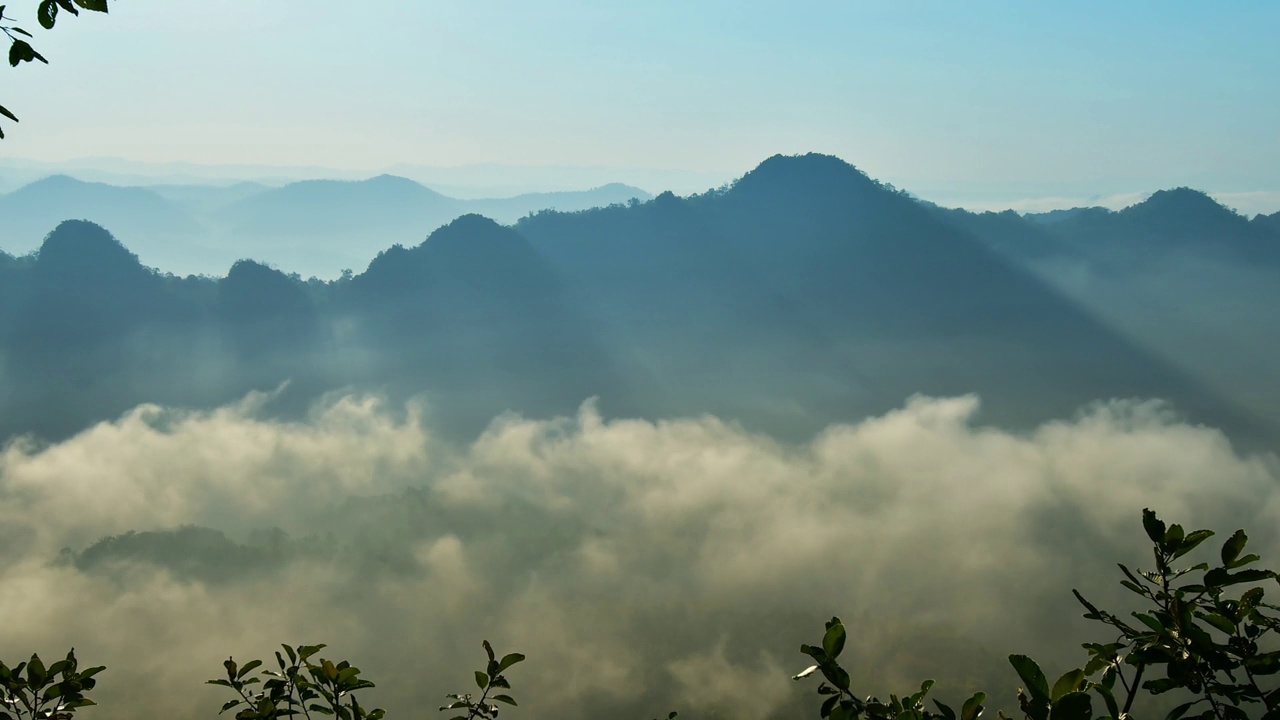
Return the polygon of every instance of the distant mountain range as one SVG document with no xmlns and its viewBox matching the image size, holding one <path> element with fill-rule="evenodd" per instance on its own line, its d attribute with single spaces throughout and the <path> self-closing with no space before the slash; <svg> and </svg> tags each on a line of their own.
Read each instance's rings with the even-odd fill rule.
<svg viewBox="0 0 1280 720">
<path fill-rule="evenodd" d="M 527 215 L 508 227 L 474 213 L 457 217 L 421 242 L 384 246 L 362 272 L 341 280 L 308 282 L 257 261 L 238 261 L 221 277 L 180 277 L 153 272 L 97 223 L 60 223 L 32 256 L 0 255 L 0 434 L 31 431 L 55 438 L 145 401 L 203 407 L 290 382 L 277 404 L 286 413 L 333 389 L 370 390 L 400 398 L 422 393 L 442 426 L 465 436 L 502 411 L 560 414 L 597 395 L 605 413 L 660 417 L 710 412 L 783 437 L 802 437 L 835 420 L 855 420 L 899 406 L 909 394 L 982 394 L 985 421 L 1024 428 L 1106 398 L 1166 398 L 1192 419 L 1226 429 L 1236 440 L 1273 446 L 1280 437 L 1280 379 L 1275 366 L 1280 235 L 1271 217 L 1247 221 L 1193 190 L 1168 191 L 1121 212 L 1086 210 L 1041 216 L 969 213 L 930 206 L 878 183 L 836 157 L 772 157 L 726 189 L 683 198 L 667 193 L 644 202 Z M 300 254 L 325 247 L 317 238 L 406 228 L 458 203 L 407 180 L 386 176 L 360 182 L 305 182 L 273 190 L 223 188 L 222 205 L 188 191 L 142 190 L 112 197 L 154 210 L 156 227 L 180 229 L 183 219 L 202 213 L 250 237 L 294 236 Z M 66 194 L 84 185 L 57 179 Z"/>
<path fill-rule="evenodd" d="M 375 253 L 392 244 L 418 245 L 433 230 L 464 214 L 480 213 L 504 223 L 513 223 L 524 215 L 548 209 L 572 211 L 651 198 L 643 190 L 615 183 L 584 191 L 528 194 L 509 198 L 462 200 L 441 195 L 411 180 L 385 175 L 362 181 L 313 180 L 272 187 L 253 182 L 226 186 L 176 185 L 120 187 L 54 175 L 0 196 L 0 250 L 19 255 L 37 249 L 43 237 L 63 219 L 85 219 L 110 228 L 135 251 L 146 265 L 179 275 L 194 274 L 223 275 L 234 261 L 251 257 L 305 276 L 336 277 L 343 269 L 362 270 Z"/>
</svg>

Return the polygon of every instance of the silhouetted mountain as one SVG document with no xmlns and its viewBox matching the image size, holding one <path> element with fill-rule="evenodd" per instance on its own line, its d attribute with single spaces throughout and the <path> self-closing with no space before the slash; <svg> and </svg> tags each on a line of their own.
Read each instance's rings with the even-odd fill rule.
<svg viewBox="0 0 1280 720">
<path fill-rule="evenodd" d="M 482 422 L 511 402 L 515 407 L 573 409 L 573 401 L 609 391 L 621 394 L 624 389 L 611 361 L 577 309 L 571 305 L 559 279 L 543 257 L 518 232 L 477 215 L 465 215 L 434 232 L 423 244 L 411 249 L 396 246 L 383 253 L 336 295 L 339 306 L 349 308 L 358 320 L 362 344 L 402 348 L 383 357 L 381 374 L 389 381 L 406 386 L 427 372 L 435 379 L 436 399 L 460 413 L 467 404 L 484 408 L 471 419 Z"/>
<path fill-rule="evenodd" d="M 1021 260 L 1032 260 L 1056 257 L 1078 257 L 1081 251 L 1053 233 L 1047 226 L 1079 214 L 1061 215 L 1051 221 L 1044 219 L 1033 219 L 1008 210 L 999 213 L 989 212 L 976 213 L 960 209 L 948 209 L 935 206 L 930 208 L 936 216 L 975 236 L 1002 255 Z M 1090 212 L 1090 209 L 1076 209 L 1080 212 Z"/>
<path fill-rule="evenodd" d="M 657 417 L 709 412 L 787 437 L 804 436 L 835 420 L 854 420 L 899 406 L 909 394 L 982 394 L 986 420 L 1021 427 L 1066 414 L 1091 401 L 1116 397 L 1168 397 L 1194 419 L 1225 427 L 1239 437 L 1275 439 L 1274 431 L 1178 368 L 1182 361 L 1149 353 L 1047 280 L 1044 268 L 1058 262 L 1091 263 L 1094 249 L 1126 242 L 1117 229 L 1109 243 L 1056 230 L 1088 223 L 1158 230 L 1176 206 L 1180 222 L 1238 229 L 1239 221 L 1192 196 L 1159 196 L 1132 213 L 1081 211 L 1046 225 L 1010 214 L 971 214 L 932 208 L 875 181 L 836 157 L 772 157 L 730 187 L 683 199 L 667 192 L 649 201 L 576 212 L 541 211 L 508 228 L 477 215 L 460 216 L 419 243 L 393 246 L 377 255 L 364 273 L 334 282 L 306 281 L 256 261 L 237 262 L 224 279 L 162 277 L 145 269 L 105 231 L 83 222 L 60 226 L 33 262 L 0 264 L 23 292 L 0 310 L 7 387 L 36 388 L 0 398 L 0 417 L 51 435 L 146 400 L 202 405 L 292 381 L 280 402 L 294 410 L 333 388 L 377 390 L 399 397 L 422 394 L 450 432 L 471 433 L 504 409 L 540 415 L 569 412 L 587 397 L 599 396 L 605 411 Z M 276 197 L 323 194 L 333 205 L 368 194 L 357 214 L 438 202 L 439 197 L 403 179 L 381 178 L 363 183 L 299 185 Z"/>
<path fill-rule="evenodd" d="M 883 411 L 910 393 L 952 394 L 977 390 L 988 400 L 989 416 L 1018 424 L 1071 409 L 1096 397 L 1173 396 L 1188 410 L 1239 423 L 1241 419 L 1188 378 L 1129 343 L 1039 280 L 901 193 L 891 191 L 834 157 L 772 157 L 728 190 L 683 200 L 666 194 L 639 208 L 598 210 L 574 215 L 542 213 L 516 226 L 581 287 L 583 306 L 597 310 L 597 322 L 627 336 L 635 376 L 648 376 L 686 410 L 707 409 L 737 417 L 775 413 L 772 423 L 783 423 L 782 408 L 802 407 L 808 423 Z M 762 388 L 760 396 L 742 391 L 746 387 Z"/>
<path fill-rule="evenodd" d="M 1183 188 L 1155 193 L 1148 200 L 1117 212 L 1099 208 L 1082 208 L 1020 219 L 1011 213 L 977 215 L 959 210 L 938 210 L 939 217 L 978 236 L 993 249 L 1030 270 L 1123 333 L 1209 384 L 1213 392 L 1280 424 L 1280 367 L 1260 359 L 1280 353 L 1280 314 L 1257 310 L 1280 304 L 1280 236 L 1257 219 L 1251 223 L 1200 192 Z"/>
<path fill-rule="evenodd" d="M 202 226 L 193 216 L 148 189 L 133 187 L 118 187 L 97 183 L 87 183 L 65 176 L 52 176 L 0 196 L 0 243 L 10 253 L 25 253 L 37 249 L 46 234 L 63 220 L 84 219 L 114 228 L 132 241 L 136 250 L 145 254 L 150 265 L 160 263 L 169 257 L 169 245 L 178 240 L 198 236 Z"/>
<path fill-rule="evenodd" d="M 272 186 L 254 182 L 239 182 L 229 185 L 150 185 L 145 188 L 197 216 L 203 216 L 215 213 L 231 204 L 270 190 Z"/>
<path fill-rule="evenodd" d="M 410 225 L 423 235 L 432 228 L 424 227 L 434 218 L 449 212 L 455 202 L 410 180 L 390 175 L 382 175 L 362 181 L 315 180 L 298 182 L 252 195 L 223 208 L 220 217 L 237 231 L 246 234 L 300 236 L 326 235 L 334 232 L 353 231 L 373 235 L 384 229 Z"/>
<path fill-rule="evenodd" d="M 1096 259 L 1098 265 L 1122 271 L 1149 261 L 1153 255 L 1184 253 L 1219 259 L 1280 265 L 1280 245 L 1245 219 L 1201 192 L 1184 188 L 1158 191 L 1145 201 L 1116 212 L 1094 209 L 1078 213 L 1046 227 L 1052 232 Z"/>
<path fill-rule="evenodd" d="M 1277 241 L 1280 241 L 1280 211 L 1271 215 L 1258 215 L 1253 219 L 1252 224 L 1256 225 L 1270 231 L 1278 237 Z"/>
<path fill-rule="evenodd" d="M 1030 222 L 1043 225 L 1049 225 L 1072 217 L 1084 212 L 1097 211 L 1108 212 L 1103 208 L 1095 207 L 1077 207 L 1066 209 L 1058 209 L 1044 212 L 1034 213 L 1025 213 L 1021 216 Z"/>
<path fill-rule="evenodd" d="M 501 221 L 511 222 L 536 210 L 557 206 L 573 210 L 619 202 L 644 193 L 617 184 L 583 192 L 535 194 L 503 199 L 461 200 L 447 197 L 409 180 L 387 174 L 364 181 L 303 181 L 252 195 L 223 208 L 217 215 L 219 222 L 229 229 L 232 236 L 248 240 L 271 238 L 271 260 L 288 267 L 288 260 L 305 257 L 310 262 L 303 272 L 317 272 L 317 265 L 362 269 L 376 252 L 391 245 L 415 246 L 434 230 L 463 215 L 480 211 Z"/>
<path fill-rule="evenodd" d="M 572 212 L 618 204 L 626 204 L 632 201 L 646 201 L 654 197 L 641 189 L 618 183 L 611 183 L 588 190 L 522 194 L 508 198 L 492 198 L 460 201 L 468 213 L 480 214 L 502 223 L 510 224 L 531 213 L 541 210 L 554 210 L 564 212 Z"/>
</svg>

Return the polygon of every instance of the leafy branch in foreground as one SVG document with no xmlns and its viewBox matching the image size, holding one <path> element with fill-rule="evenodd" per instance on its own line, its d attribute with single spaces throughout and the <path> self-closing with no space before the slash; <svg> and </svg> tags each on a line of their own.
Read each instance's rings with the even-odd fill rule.
<svg viewBox="0 0 1280 720">
<path fill-rule="evenodd" d="M 236 720 L 271 720 L 299 715 L 310 719 L 312 712 L 345 720 L 381 720 L 386 713 L 381 709 L 367 710 L 360 705 L 354 694 L 357 690 L 374 687 L 374 683 L 360 678 L 360 670 L 346 661 L 334 662 L 321 658 L 314 662 L 310 659 L 326 645 L 320 644 L 293 648 L 282 644 L 284 652 L 276 651 L 275 656 L 280 670 L 264 670 L 254 673 L 264 663 L 260 660 L 252 660 L 239 667 L 232 657 L 224 662 L 227 677 L 207 681 L 206 683 L 231 688 L 239 697 L 225 702 L 219 714 L 242 706 L 235 716 Z"/>
<path fill-rule="evenodd" d="M 439 711 L 454 710 L 466 710 L 466 715 L 457 715 L 449 720 L 493 720 L 499 715 L 499 707 L 490 700 L 516 706 L 516 701 L 509 694 L 497 693 L 489 696 L 494 689 L 510 689 L 510 685 L 503 673 L 512 666 L 524 660 L 525 656 L 519 653 L 511 653 L 497 659 L 490 643 L 486 639 L 482 644 L 488 658 L 485 671 L 476 670 L 474 674 L 476 685 L 483 692 L 477 700 L 472 694 L 450 694 L 445 696 L 453 701 L 441 707 Z"/>
<path fill-rule="evenodd" d="M 0 4 L 0 30 L 10 41 L 8 56 L 9 63 L 13 68 L 24 62 L 38 61 L 47 64 L 48 60 L 31 46 L 28 40 L 34 37 L 26 30 L 10 23 L 17 19 L 5 14 L 7 5 Z M 37 21 L 46 30 L 53 29 L 60 11 L 78 15 L 80 9 L 104 13 L 108 13 L 108 0 L 40 0 L 37 9 Z M 17 123 L 19 119 L 4 106 L 0 105 L 0 115 Z M 0 139 L 4 138 L 4 131 L 0 128 Z"/>
<path fill-rule="evenodd" d="M 1257 555 L 1244 553 L 1248 535 L 1238 529 L 1222 546 L 1216 563 L 1202 562 L 1182 568 L 1173 565 L 1215 534 L 1208 530 L 1185 531 L 1179 524 L 1168 526 L 1150 510 L 1143 510 L 1143 527 L 1153 544 L 1154 570 L 1133 570 L 1121 563 L 1122 586 L 1142 598 L 1146 608 L 1130 613 L 1136 624 L 1095 606 L 1076 590 L 1072 592 L 1086 610 L 1085 618 L 1101 622 L 1119 633 L 1111 643 L 1083 643 L 1089 657 L 1085 666 L 1064 673 L 1051 685 L 1039 666 L 1029 656 L 1013 654 L 1008 659 L 1024 684 L 1018 691 L 1019 709 L 1028 720 L 1093 720 L 1093 696 L 1101 698 L 1106 712 L 1095 717 L 1121 720 L 1129 717 L 1139 694 L 1159 695 L 1176 691 L 1186 700 L 1169 711 L 1164 720 L 1195 718 L 1199 720 L 1280 720 L 1280 659 L 1274 634 L 1280 629 L 1280 607 L 1264 602 L 1265 588 L 1252 583 L 1280 580 L 1274 571 L 1246 567 L 1261 560 Z M 816 662 L 794 677 L 798 680 L 820 672 L 825 679 L 817 693 L 826 697 L 820 709 L 821 717 L 837 720 L 977 720 L 986 696 L 979 692 L 965 702 L 959 713 L 935 700 L 936 712 L 922 704 L 933 682 L 927 680 L 916 693 L 900 698 L 893 694 L 887 703 L 874 697 L 861 698 L 850 689 L 850 676 L 836 661 L 846 641 L 846 629 L 837 617 L 828 622 L 821 646 L 801 645 L 801 651 Z M 1162 675 L 1143 680 L 1148 672 Z"/>
<path fill-rule="evenodd" d="M 826 629 L 820 646 L 801 644 L 801 652 L 811 657 L 815 663 L 792 678 L 798 681 L 819 672 L 825 678 L 816 691 L 826 697 L 820 708 L 820 717 L 831 720 L 851 720 L 856 717 L 871 720 L 976 720 L 983 710 L 984 693 L 976 693 L 964 703 L 959 714 L 952 708 L 935 700 L 936 712 L 925 705 L 924 700 L 935 681 L 926 680 L 917 692 L 901 697 L 892 694 L 887 702 L 875 697 L 861 698 L 852 691 L 850 675 L 837 661 L 846 644 L 847 634 L 845 627 L 838 617 L 833 617 L 826 625 Z"/>
<path fill-rule="evenodd" d="M 99 666 L 79 671 L 73 647 L 64 658 L 46 667 L 38 656 L 33 654 L 30 660 L 11 669 L 0 661 L 0 720 L 69 720 L 78 708 L 96 705 L 94 701 L 85 697 L 85 693 L 93 689 L 96 683 L 94 676 L 106 668 Z"/>
</svg>

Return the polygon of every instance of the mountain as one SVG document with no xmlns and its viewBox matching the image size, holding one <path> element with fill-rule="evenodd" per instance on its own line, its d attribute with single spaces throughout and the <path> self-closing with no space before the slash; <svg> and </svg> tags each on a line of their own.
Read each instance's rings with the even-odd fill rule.
<svg viewBox="0 0 1280 720">
<path fill-rule="evenodd" d="M 1186 188 L 1156 191 L 1147 200 L 1119 211 L 1092 208 L 1061 216 L 1057 221 L 1044 223 L 1045 228 L 1068 244 L 1092 257 L 1095 264 L 1119 272 L 1141 265 L 1155 255 L 1183 254 L 1224 261 L 1259 263 L 1280 267 L 1280 244 L 1272 235 L 1202 192 Z"/>
<path fill-rule="evenodd" d="M 579 289 L 582 305 L 595 311 L 597 322 L 623 339 L 636 376 L 646 375 L 685 411 L 708 409 L 730 416 L 765 418 L 773 431 L 786 425 L 788 411 L 802 427 L 884 411 L 911 394 L 982 393 L 990 419 L 1020 425 L 1068 412 L 1091 399 L 1140 396 L 1173 397 L 1192 414 L 1240 426 L 1251 423 L 1191 378 L 1120 335 L 1040 279 L 907 196 L 884 187 L 835 157 L 771 157 L 727 190 L 684 199 L 664 194 L 640 208 L 539 215 L 516 225 Z"/>
<path fill-rule="evenodd" d="M 0 396 L 0 436 L 28 429 L 53 437 L 148 400 L 200 407 L 290 382 L 275 400 L 279 412 L 303 412 L 311 400 L 335 389 L 378 392 L 400 399 L 421 395 L 446 432 L 468 435 L 505 410 L 540 416 L 569 412 L 594 395 L 605 412 L 659 418 L 708 412 L 781 437 L 804 438 L 835 421 L 854 421 L 898 407 L 910 394 L 981 394 L 985 421 L 1022 429 L 1103 398 L 1170 398 L 1181 412 L 1253 442 L 1275 442 L 1275 416 L 1251 412 L 1188 369 L 1180 357 L 1156 351 L 1047 276 L 1045 269 L 1062 257 L 1049 247 L 1036 262 L 1012 253 L 1020 227 L 1087 260 L 1086 246 L 1052 230 L 1085 212 L 1045 225 L 1009 215 L 959 215 L 924 205 L 830 156 L 771 157 L 730 187 L 685 198 L 666 192 L 649 201 L 579 211 L 535 213 L 508 227 L 472 213 L 453 219 L 418 242 L 391 246 L 377 255 L 364 272 L 334 281 L 304 280 L 258 261 L 236 262 L 224 278 L 168 277 L 149 271 L 104 230 L 85 222 L 61 225 L 31 262 L 0 263 L 19 291 L 0 310 L 7 395 Z M 353 214 L 414 213 L 442 198 L 404 179 L 382 178 L 361 183 L 291 186 L 245 199 L 278 198 L 257 208 L 298 210 L 321 195 L 334 204 L 353 202 Z M 1158 228 L 1163 209 L 1157 204 L 1123 221 Z M 1004 249 L 982 236 L 994 227 L 1003 235 Z"/>
<path fill-rule="evenodd" d="M 130 241 L 134 249 L 146 257 L 148 264 L 162 265 L 176 257 L 170 246 L 199 236 L 202 232 L 201 224 L 193 215 L 149 190 L 136 187 L 119 187 L 98 183 L 83 182 L 67 176 L 52 176 L 0 196 L 0 248 L 15 255 L 36 250 L 45 236 L 63 220 L 74 219 L 88 220 L 112 228 Z"/>
<path fill-rule="evenodd" d="M 1273 233 L 1280 239 L 1280 211 L 1271 215 L 1261 215 L 1255 216 L 1252 223 Z"/>
<path fill-rule="evenodd" d="M 619 183 L 611 183 L 584 191 L 573 191 L 530 193 L 507 198 L 480 199 L 463 201 L 468 212 L 485 216 L 506 224 L 516 223 L 522 217 L 541 210 L 552 210 L 564 212 L 573 212 L 612 205 L 652 199 L 652 195 L 638 188 Z"/>
<path fill-rule="evenodd" d="M 577 210 L 646 196 L 642 191 L 615 184 L 580 192 L 530 194 L 503 199 L 463 200 L 448 197 L 402 177 L 384 175 L 362 181 L 302 181 L 250 195 L 217 211 L 215 222 L 237 247 L 257 258 L 307 274 L 334 275 L 334 268 L 363 269 L 378 251 L 390 245 L 416 246 L 433 231 L 463 215 L 480 212 L 501 222 L 512 222 L 533 212 L 550 208 Z"/>
<path fill-rule="evenodd" d="M 147 189 L 198 217 L 212 214 L 231 204 L 270 190 L 271 186 L 260 183 L 243 181 L 225 185 L 202 185 L 198 184 L 178 185 L 147 185 Z"/>
<path fill-rule="evenodd" d="M 508 224 L 542 209 L 578 210 L 650 197 L 641 190 L 615 183 L 584 191 L 538 193 L 506 198 L 462 200 L 445 196 L 406 178 L 384 175 L 359 181 L 306 180 L 275 187 L 249 181 L 225 185 L 159 185 L 147 187 L 120 187 L 59 176 L 45 178 L 0 197 L 0 249 L 18 255 L 36 250 L 45 234 L 65 219 L 86 219 L 108 227 L 129 244 L 146 265 L 175 274 L 221 275 L 238 260 L 249 258 L 308 276 L 337 277 L 343 269 L 361 270 L 377 252 L 393 244 L 417 245 L 432 231 L 462 215 L 479 212 Z"/>
<path fill-rule="evenodd" d="M 1280 305 L 1280 234 L 1267 227 L 1264 217 L 1248 221 L 1201 192 L 1180 188 L 1156 192 L 1145 201 L 1119 211 L 1085 208 L 1019 218 L 1015 213 L 976 214 L 958 210 L 935 210 L 939 218 L 975 235 L 996 252 L 1031 272 L 1135 342 L 1202 380 L 1213 393 L 1250 412 L 1280 424 L 1280 366 L 1265 359 L 1280 353 L 1280 315 L 1261 309 Z"/>
</svg>

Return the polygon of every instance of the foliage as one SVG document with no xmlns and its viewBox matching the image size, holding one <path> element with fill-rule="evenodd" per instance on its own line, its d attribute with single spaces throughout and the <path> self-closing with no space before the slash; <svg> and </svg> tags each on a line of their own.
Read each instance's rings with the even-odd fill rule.
<svg viewBox="0 0 1280 720">
<path fill-rule="evenodd" d="M 499 706 L 489 700 L 516 706 L 516 701 L 508 694 L 500 693 L 489 695 L 495 689 L 510 689 L 510 685 L 503 673 L 513 665 L 524 660 L 525 656 L 519 653 L 511 653 L 497 659 L 490 643 L 486 640 L 481 643 L 488 657 L 485 670 L 476 670 L 474 674 L 476 685 L 483 692 L 477 700 L 472 694 L 451 694 L 446 697 L 453 701 L 444 706 L 440 707 L 440 711 L 451 710 L 465 710 L 467 714 L 455 716 L 449 720 L 495 720 L 499 713 Z"/>
<path fill-rule="evenodd" d="M 310 660 L 326 645 L 320 644 L 293 648 L 283 644 L 284 653 L 274 652 L 280 670 L 263 670 L 255 673 L 264 663 L 260 660 L 252 660 L 239 667 L 232 657 L 224 662 L 227 677 L 207 681 L 206 683 L 231 688 L 239 697 L 225 702 L 219 714 L 242 706 L 235 716 L 236 720 L 269 720 L 300 715 L 310 719 L 314 713 L 346 720 L 381 720 L 386 713 L 381 709 L 367 710 L 359 704 L 354 692 L 375 686 L 373 682 L 359 678 L 360 670 L 346 661 L 336 663 L 324 658 Z"/>
<path fill-rule="evenodd" d="M 11 41 L 8 57 L 10 66 L 15 67 L 22 63 L 36 60 L 48 64 L 47 59 L 33 48 L 27 40 L 33 37 L 31 33 L 20 27 L 7 23 L 15 19 L 5 14 L 7 5 L 0 4 L 0 31 Z M 60 11 L 78 15 L 80 9 L 97 12 L 108 13 L 108 0 L 40 0 L 37 9 L 37 21 L 46 30 L 54 28 Z M 18 118 L 11 112 L 0 104 L 0 115 L 18 123 Z M 0 128 L 0 139 L 4 138 L 4 131 Z"/>
<path fill-rule="evenodd" d="M 936 712 L 923 703 L 934 682 L 930 680 L 925 681 L 917 692 L 901 697 L 892 694 L 887 702 L 875 697 L 861 698 L 851 690 L 851 679 L 847 671 L 839 665 L 838 658 L 846 645 L 847 631 L 839 618 L 833 617 L 826 625 L 826 630 L 820 645 L 801 645 L 801 652 L 812 657 L 815 663 L 793 677 L 796 681 L 820 672 L 825 680 L 818 686 L 818 693 L 826 697 L 820 709 L 821 718 L 833 720 L 851 720 L 856 717 L 871 720 L 975 720 L 982 713 L 985 694 L 977 693 L 964 703 L 958 715 L 954 709 L 935 700 Z"/>
<path fill-rule="evenodd" d="M 46 667 L 38 656 L 33 654 L 29 660 L 11 669 L 0 661 L 0 720 L 66 720 L 72 717 L 77 709 L 96 704 L 84 694 L 93 689 L 96 683 L 94 676 L 106 668 L 99 666 L 79 671 L 73 647 L 64 658 Z"/>
<path fill-rule="evenodd" d="M 1260 643 L 1280 627 L 1279 607 L 1263 602 L 1265 590 L 1262 586 L 1239 587 L 1280 577 L 1271 570 L 1245 568 L 1261 559 L 1255 554 L 1243 554 L 1248 536 L 1239 529 L 1222 545 L 1218 562 L 1175 567 L 1173 563 L 1193 551 L 1215 533 L 1208 530 L 1185 531 L 1179 524 L 1167 526 L 1149 509 L 1143 512 L 1143 527 L 1153 544 L 1154 570 L 1132 570 L 1121 563 L 1122 586 L 1142 598 L 1147 608 L 1130 613 L 1137 625 L 1096 607 L 1078 591 L 1072 592 L 1087 611 L 1083 617 L 1103 623 L 1119 633 L 1111 643 L 1083 643 L 1089 657 L 1084 667 L 1067 671 L 1051 685 L 1036 662 L 1023 654 L 1008 657 L 1024 686 L 1018 690 L 1019 709 L 1028 720 L 1092 720 L 1096 717 L 1124 720 L 1142 690 L 1154 696 L 1178 690 L 1189 699 L 1173 708 L 1164 719 L 1242 720 L 1259 715 L 1249 711 L 1261 704 L 1263 720 L 1280 720 L 1280 682 L 1264 680 L 1280 673 L 1280 651 L 1266 650 Z M 820 672 L 825 679 L 817 693 L 826 697 L 820 711 L 822 718 L 882 720 L 977 720 L 986 694 L 978 693 L 965 702 L 959 713 L 935 700 L 936 712 L 922 703 L 933 682 L 923 682 L 919 692 L 901 698 L 891 694 L 888 703 L 872 696 L 862 700 L 850 688 L 850 676 L 836 661 L 846 641 L 846 629 L 837 617 L 828 622 L 821 646 L 801 645 L 801 652 L 813 658 L 816 663 L 794 677 L 798 680 Z M 1094 715 L 1092 696 L 1101 698 L 1106 712 Z M 1163 676 L 1142 681 L 1148 669 Z"/>
</svg>

